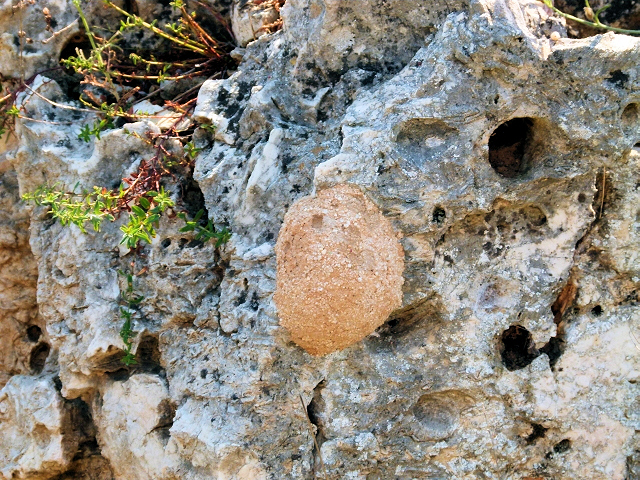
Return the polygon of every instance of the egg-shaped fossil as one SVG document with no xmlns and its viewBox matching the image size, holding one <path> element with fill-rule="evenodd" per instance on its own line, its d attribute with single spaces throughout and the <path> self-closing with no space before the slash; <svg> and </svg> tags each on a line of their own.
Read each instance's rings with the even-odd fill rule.
<svg viewBox="0 0 640 480">
<path fill-rule="evenodd" d="M 359 341 L 371 333 L 384 322 L 392 311 L 401 306 L 404 263 L 404 253 L 398 237 L 390 222 L 356 186 L 340 185 L 317 192 L 317 196 L 300 199 L 287 211 L 276 245 L 277 267 L 277 286 L 274 298 L 281 324 L 289 331 L 294 342 L 313 355 L 323 355 L 343 349 Z"/>
</svg>

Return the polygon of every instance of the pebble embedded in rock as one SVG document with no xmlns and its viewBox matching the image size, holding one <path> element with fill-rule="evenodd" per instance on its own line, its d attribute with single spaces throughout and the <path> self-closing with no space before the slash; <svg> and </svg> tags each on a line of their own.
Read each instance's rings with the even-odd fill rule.
<svg viewBox="0 0 640 480">
<path fill-rule="evenodd" d="M 384 322 L 392 311 L 401 306 L 404 263 L 404 253 L 397 236 L 390 223 L 377 208 L 358 188 L 348 185 L 340 185 L 318 192 L 317 197 L 305 197 L 293 205 L 287 213 L 276 244 L 277 266 L 277 288 L 274 298 L 282 325 L 289 331 L 294 342 L 313 355 L 323 355 L 343 349 L 359 341 L 371 333 Z"/>
</svg>

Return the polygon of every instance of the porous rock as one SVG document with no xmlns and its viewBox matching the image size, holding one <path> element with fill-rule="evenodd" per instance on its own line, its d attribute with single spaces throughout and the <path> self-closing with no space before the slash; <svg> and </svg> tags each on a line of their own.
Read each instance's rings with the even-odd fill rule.
<svg viewBox="0 0 640 480">
<path fill-rule="evenodd" d="M 87 235 L 54 222 L 42 207 L 28 210 L 31 257 L 26 252 L 26 227 L 13 185 L 0 184 L 11 213 L 3 219 L 5 300 L 18 308 L 3 315 L 19 326 L 1 340 L 3 349 L 25 361 L 24 325 L 35 321 L 52 347 L 41 374 L 21 368 L 6 372 L 3 405 L 24 404 L 23 412 L 36 412 L 41 397 L 25 385 L 58 372 L 61 385 L 45 387 L 55 402 L 83 402 L 96 431 L 90 457 L 77 460 L 70 450 L 52 471 L 111 464 L 118 478 L 200 479 L 221 478 L 324 478 L 323 463 L 329 478 L 543 478 L 621 480 L 638 474 L 640 443 L 638 293 L 640 289 L 639 173 L 640 169 L 640 39 L 609 33 L 582 39 L 564 38 L 564 22 L 538 2 L 506 0 L 388 1 L 288 0 L 282 10 L 283 31 L 258 38 L 234 54 L 243 61 L 227 79 L 211 79 L 201 87 L 194 118 L 217 129 L 197 129 L 193 140 L 200 149 L 189 185 L 196 209 L 205 207 L 217 226 L 227 225 L 234 235 L 224 249 L 196 244 L 175 218 L 161 218 L 157 238 L 135 262 L 148 273 L 137 278 L 136 290 L 145 297 L 133 326 L 137 371 L 123 369 L 118 298 L 126 286 L 117 274 L 132 261 L 116 249 L 121 237 L 117 222 Z M 294 346 L 276 311 L 276 241 L 287 211 L 299 199 L 343 183 L 354 185 L 380 209 L 401 237 L 405 260 L 402 304 L 376 332 L 340 352 L 317 358 Z M 78 118 L 25 92 L 19 99 L 31 120 L 20 117 L 2 160 L 25 193 L 44 181 L 109 187 L 154 152 L 118 127 L 90 144 L 77 139 L 81 126 L 95 122 L 95 115 Z M 20 432 L 20 442 L 0 442 L 0 456 L 15 459 L 10 471 L 45 477 L 51 464 L 37 440 L 58 438 L 54 421 L 46 436 L 36 422 L 24 430 L 20 414 L 0 419 L 0 431 Z M 36 263 L 38 317 L 33 317 L 33 279 L 22 304 L 15 258 L 24 255 L 27 274 Z M 77 107 L 64 83 L 45 79 L 37 77 L 30 86 L 58 102 Z M 18 53 L 15 32 L 19 17 L 1 24 L 3 47 Z M 52 65 L 42 54 L 24 55 L 27 73 Z M 49 54 L 27 21 L 25 29 L 35 42 L 30 48 Z M 145 13 L 164 10 L 150 1 L 136 2 Z M 153 125 L 126 125 L 143 136 Z M 76 423 L 59 416 L 72 436 Z M 228 10 L 230 0 L 213 3 Z"/>
<path fill-rule="evenodd" d="M 277 269 L 277 285 L 274 297 L 281 323 L 291 334 L 293 341 L 313 355 L 322 355 L 343 349 L 370 334 L 386 320 L 390 313 L 401 305 L 404 262 L 404 253 L 391 224 L 371 201 L 367 199 L 356 186 L 340 185 L 318 192 L 316 196 L 299 199 L 288 211 L 276 243 Z"/>
<path fill-rule="evenodd" d="M 36 297 L 37 267 L 36 261 L 29 247 L 28 229 L 29 225 L 29 214 L 25 207 L 19 202 L 17 174 L 12 170 L 0 173 L 0 319 L 0 336 L 3 340 L 4 348 L 0 349 L 0 389 L 14 375 L 35 372 L 39 373 L 43 370 L 49 346 L 43 320 L 39 317 Z"/>
<path fill-rule="evenodd" d="M 59 395 L 51 378 L 34 379 L 23 375 L 15 375 L 0 392 L 0 444 L 2 448 L 0 452 L 0 474 L 5 478 L 23 478 L 46 479 L 63 472 L 68 468 L 77 448 L 77 437 L 75 443 L 65 432 L 71 420 L 63 398 Z"/>
</svg>

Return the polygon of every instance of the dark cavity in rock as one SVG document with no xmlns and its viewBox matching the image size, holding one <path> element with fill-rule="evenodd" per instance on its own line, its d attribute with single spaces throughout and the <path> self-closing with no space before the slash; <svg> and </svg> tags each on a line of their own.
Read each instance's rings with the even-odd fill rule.
<svg viewBox="0 0 640 480">
<path fill-rule="evenodd" d="M 31 352 L 29 362 L 29 366 L 33 374 L 40 374 L 43 370 L 48 356 L 50 351 L 50 347 L 48 343 L 42 342 L 35 347 Z"/>
<path fill-rule="evenodd" d="M 536 358 L 541 354 L 536 348 L 531 334 L 527 329 L 520 325 L 512 325 L 502 333 L 500 352 L 504 366 L 510 371 L 518 370 L 526 367 Z"/>
<path fill-rule="evenodd" d="M 530 118 L 514 118 L 498 126 L 491 135 L 489 141 L 489 161 L 493 169 L 502 176 L 509 178 L 514 178 L 525 172 L 527 167 L 525 159 L 525 155 L 532 137 L 533 120 Z"/>
</svg>

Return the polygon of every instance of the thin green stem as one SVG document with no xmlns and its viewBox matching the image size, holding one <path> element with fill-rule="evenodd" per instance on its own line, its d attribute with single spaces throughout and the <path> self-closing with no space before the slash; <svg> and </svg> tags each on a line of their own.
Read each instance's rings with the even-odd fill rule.
<svg viewBox="0 0 640 480">
<path fill-rule="evenodd" d="M 623 29 L 602 24 L 598 18 L 598 16 L 604 9 L 608 8 L 608 6 L 599 9 L 594 15 L 595 22 L 588 21 L 563 12 L 552 5 L 552 0 L 543 0 L 546 6 L 553 10 L 556 13 L 568 19 L 589 27 L 611 31 L 622 34 L 631 35 L 640 35 L 640 30 L 635 30 Z M 589 7 L 588 1 L 586 4 Z"/>
<path fill-rule="evenodd" d="M 73 0 L 73 3 L 79 15 L 90 42 L 93 51 L 97 51 L 98 49 L 97 45 L 96 45 L 94 36 L 89 26 L 80 4 L 80 0 Z M 103 65 L 103 61 L 100 55 L 98 58 L 101 68 Z"/>
<path fill-rule="evenodd" d="M 206 56 L 207 52 L 204 45 L 191 41 L 184 41 L 178 38 L 168 34 L 164 31 L 146 22 L 136 15 L 133 15 L 114 4 L 110 0 L 105 0 L 105 4 L 113 8 L 120 13 L 133 20 L 140 25 L 152 31 L 158 35 L 181 46 Z"/>
</svg>

